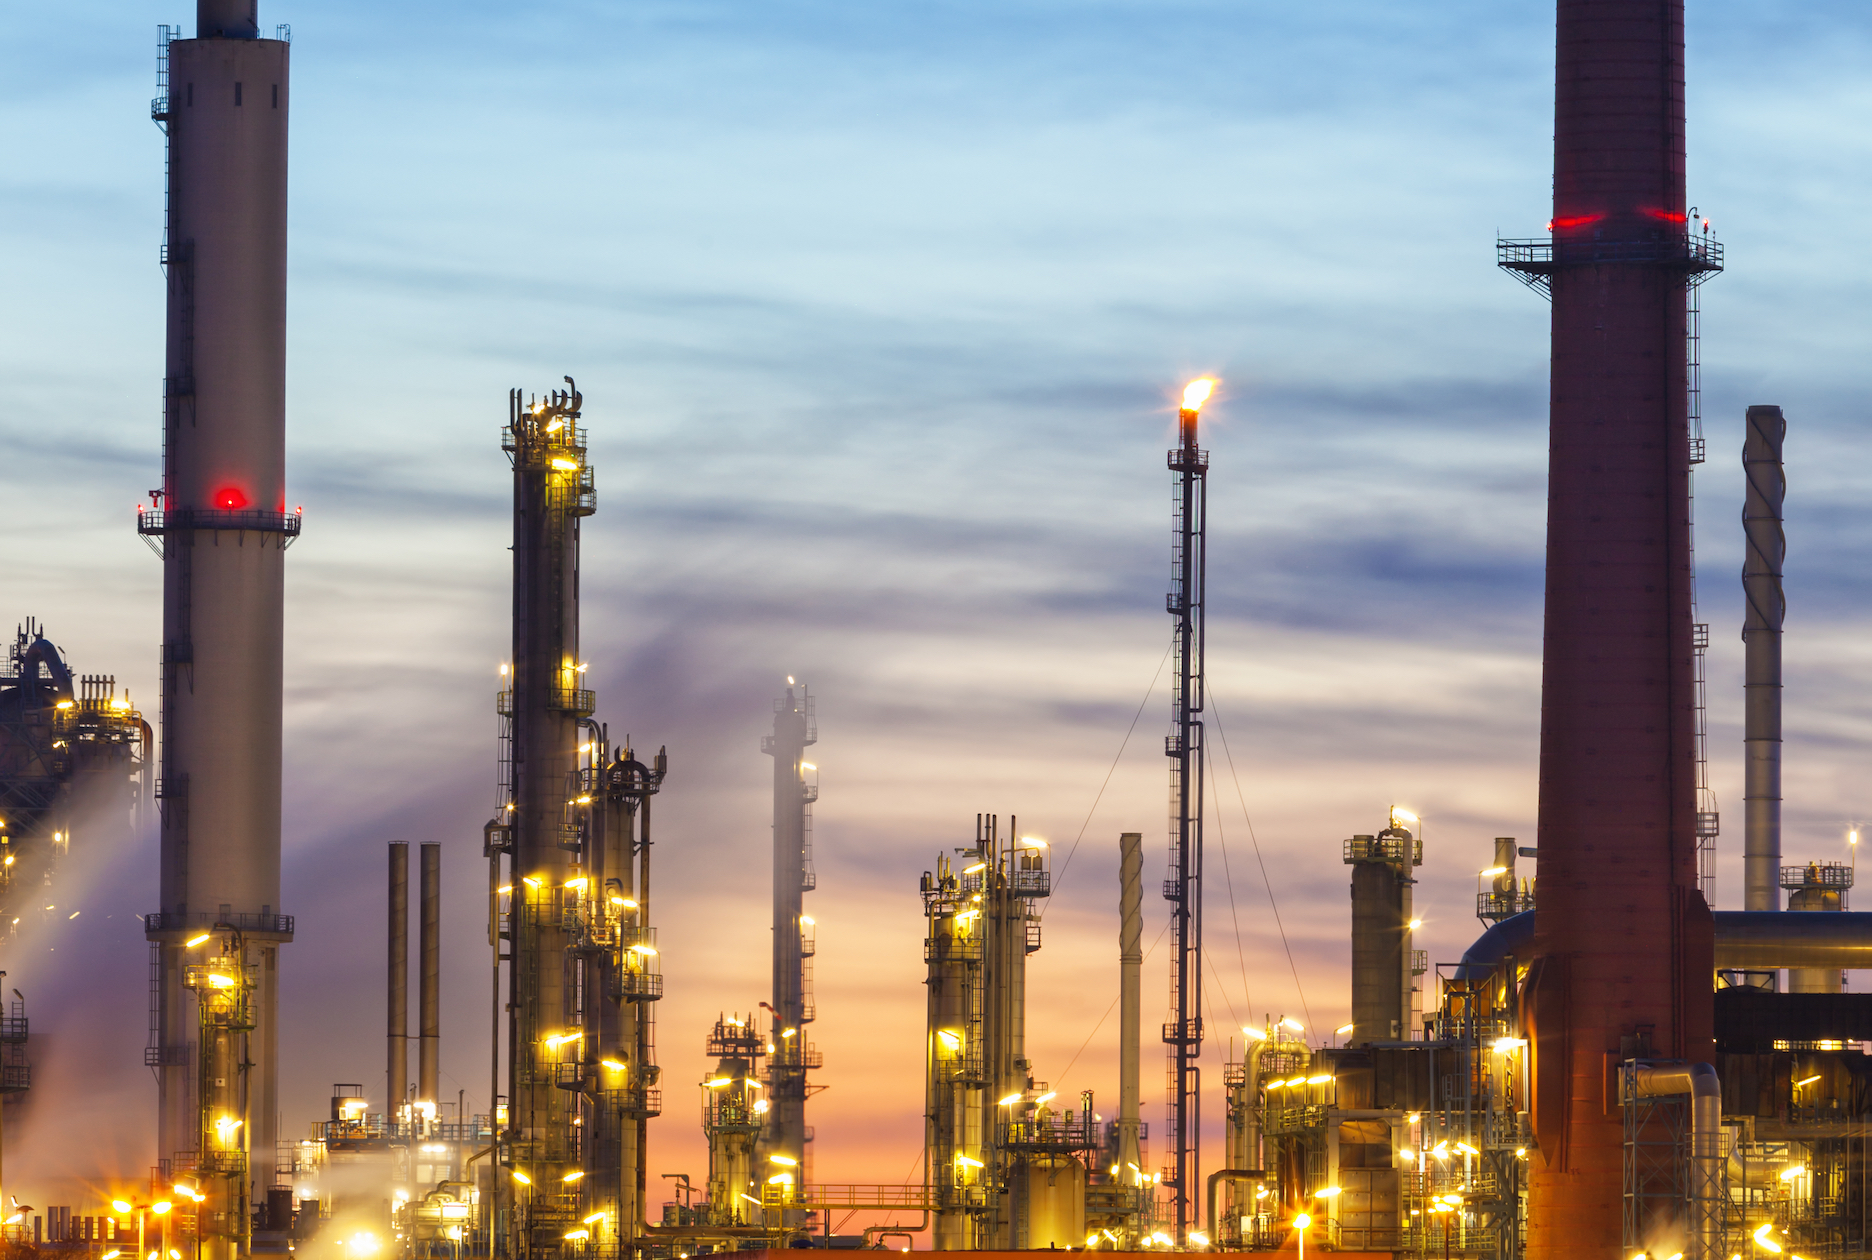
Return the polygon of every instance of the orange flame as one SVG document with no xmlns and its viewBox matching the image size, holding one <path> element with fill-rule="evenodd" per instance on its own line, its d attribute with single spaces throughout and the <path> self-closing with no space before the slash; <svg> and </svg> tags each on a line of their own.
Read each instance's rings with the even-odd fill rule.
<svg viewBox="0 0 1872 1260">
<path fill-rule="evenodd" d="M 1183 393 L 1182 410 L 1193 411 L 1199 410 L 1205 401 L 1210 397 L 1216 383 L 1213 378 L 1204 377 L 1191 382 Z"/>
</svg>

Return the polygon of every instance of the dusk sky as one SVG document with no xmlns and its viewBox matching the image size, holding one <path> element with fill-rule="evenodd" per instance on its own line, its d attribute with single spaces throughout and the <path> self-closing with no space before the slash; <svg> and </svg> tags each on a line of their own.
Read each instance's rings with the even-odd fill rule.
<svg viewBox="0 0 1872 1260">
<path fill-rule="evenodd" d="M 302 1136 L 339 1080 L 383 1096 L 384 844 L 440 840 L 448 896 L 442 1089 L 486 1110 L 488 977 L 481 826 L 495 808 L 496 666 L 507 656 L 511 474 L 498 442 L 508 389 L 581 388 L 600 505 L 584 529 L 585 644 L 603 721 L 671 762 L 657 810 L 656 916 L 668 993 L 657 1014 L 666 1113 L 651 1125 L 652 1174 L 707 1172 L 694 1092 L 709 1023 L 767 998 L 770 763 L 758 747 L 788 673 L 818 696 L 817 1008 L 816 1178 L 839 1183 L 920 1177 L 924 995 L 918 875 L 989 811 L 1051 841 L 1061 870 L 1030 971 L 1029 1050 L 1038 1079 L 1116 1108 L 1117 833 L 1143 831 L 1151 889 L 1165 861 L 1170 434 L 1182 382 L 1213 373 L 1210 574 L 1209 1128 L 1220 1135 L 1219 1068 L 1231 1027 L 1285 1012 L 1320 1033 L 1347 1021 L 1348 904 L 1339 841 L 1404 804 L 1425 818 L 1421 947 L 1452 963 L 1479 931 L 1471 896 L 1496 834 L 1535 843 L 1548 306 L 1494 267 L 1495 236 L 1539 236 L 1550 209 L 1553 13 L 1550 4 L 1052 2 L 263 4 L 261 25 L 293 24 L 289 493 L 306 526 L 287 558 L 286 767 L 285 1134 Z M 1872 22 L 1862 5 L 1690 6 L 1689 193 L 1727 247 L 1729 271 L 1703 288 L 1705 466 L 1696 473 L 1700 619 L 1710 623 L 1709 755 L 1725 823 L 1716 907 L 1740 908 L 1740 447 L 1744 406 L 1777 403 L 1788 412 L 1787 857 L 1844 858 L 1844 827 L 1872 812 L 1865 776 L 1872 678 L 1866 269 L 1856 245 L 1872 189 Z M 133 510 L 160 475 L 162 137 L 149 120 L 158 21 L 193 23 L 192 6 L 99 1 L 11 8 L 1 56 L 0 617 L 39 617 L 78 671 L 115 674 L 154 719 L 161 568 L 135 535 Z M 36 1084 L 5 1164 L 20 1200 L 86 1210 L 155 1160 L 142 912 L 155 909 L 155 835 L 125 853 L 76 844 L 45 918 L 0 947 L 0 967 L 30 1001 Z M 1160 1131 L 1163 1047 L 1145 1041 L 1145 1119 Z M 1167 993 L 1161 944 L 1147 963 L 1144 1026 L 1155 1029 Z M 1158 939 L 1166 903 L 1148 897 L 1145 941 Z"/>
</svg>

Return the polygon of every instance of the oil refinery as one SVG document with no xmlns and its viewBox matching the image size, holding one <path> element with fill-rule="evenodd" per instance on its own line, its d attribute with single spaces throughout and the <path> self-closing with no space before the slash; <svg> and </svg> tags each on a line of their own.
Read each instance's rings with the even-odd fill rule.
<svg viewBox="0 0 1872 1260">
<path fill-rule="evenodd" d="M 145 715 L 87 643 L 94 628 L 29 591 L 0 682 L 0 1237 L 10 1256 L 208 1260 L 308 1253 L 322 1260 L 661 1260 L 777 1250 L 1282 1252 L 1482 1260 L 1838 1258 L 1872 1252 L 1872 993 L 1849 993 L 1846 972 L 1872 968 L 1872 915 L 1850 911 L 1858 828 L 1825 860 L 1784 855 L 1783 717 L 1788 433 L 1802 418 L 1761 402 L 1742 413 L 1740 591 L 1742 748 L 1710 737 L 1713 581 L 1695 565 L 1693 477 L 1721 454 L 1704 436 L 1701 311 L 1725 251 L 1687 194 L 1683 0 L 1558 0 L 1551 219 L 1542 235 L 1497 238 L 1496 265 L 1551 308 L 1542 611 L 1534 835 L 1502 836 L 1395 804 L 1345 814 L 1282 883 L 1346 879 L 1346 911 L 1276 894 L 1216 701 L 1226 667 L 1210 621 L 1244 598 L 1242 531 L 1215 528 L 1211 494 L 1270 474 L 1219 453 L 1226 373 L 1185 378 L 1151 495 L 1169 485 L 1168 646 L 1137 716 L 1085 705 L 1097 730 L 1168 718 L 1149 794 L 1097 813 L 1114 770 L 1074 750 L 1072 775 L 1106 775 L 1082 821 L 1028 807 L 1046 773 L 960 774 L 954 734 L 901 705 L 878 783 L 843 771 L 836 788 L 888 796 L 897 834 L 815 840 L 821 718 L 894 703 L 774 667 L 760 684 L 672 665 L 713 605 L 671 610 L 672 643 L 609 661 L 592 633 L 645 570 L 687 565 L 692 589 L 733 583 L 737 556 L 664 556 L 634 534 L 647 478 L 710 495 L 710 438 L 638 448 L 601 499 L 595 452 L 621 450 L 632 410 L 577 364 L 479 401 L 457 455 L 505 486 L 504 556 L 477 541 L 481 593 L 509 615 L 485 676 L 418 659 L 420 684 L 476 697 L 475 753 L 496 790 L 463 829 L 424 806 L 351 831 L 329 869 L 294 877 L 294 758 L 316 735 L 287 724 L 325 696 L 292 665 L 326 646 L 293 630 L 286 561 L 309 516 L 287 493 L 289 27 L 262 27 L 255 0 L 198 0 L 193 36 L 162 26 L 152 117 L 163 134 L 161 472 L 134 526 L 162 567 L 148 590 L 157 692 Z M 29 1023 L 23 990 L 100 866 L 136 867 L 144 902 L 109 963 L 148 1001 L 106 1013 L 143 1037 L 135 1153 L 107 1184 L 54 1183 L 20 1124 L 66 1106 L 43 1082 L 76 1048 Z M 677 679 L 739 714 L 733 748 L 706 745 L 657 701 Z M 791 617 L 866 620 L 868 586 L 846 606 L 765 613 L 754 631 L 791 644 Z M 1269 898 L 1244 935 L 1234 884 L 1245 877 L 1235 802 Z M 887 955 L 892 981 L 831 987 L 814 967 Z M 1733 761 L 1746 791 L 1725 832 L 1710 769 Z M 772 796 L 769 817 L 703 774 L 720 764 Z M 1741 909 L 1717 909 L 1722 847 L 1741 856 Z M 336 963 L 356 937 L 374 960 L 363 995 Z M 303 1062 L 344 1074 L 306 1115 Z M 456 735 L 429 713 L 382 746 Z M 1475 871 L 1474 905 L 1427 876 L 1437 869 Z M 34 991 L 34 1018 L 84 1001 L 68 988 Z M 999 714 L 1067 704 L 1008 687 Z M 1332 995 L 1302 989 L 1308 975 L 1339 956 Z M 352 714 L 341 738 L 375 748 L 370 720 Z M 939 817 L 904 785 L 938 780 Z M 822 931 L 829 904 L 867 926 Z M 336 811 L 365 794 L 316 784 Z M 310 991 L 343 1018 L 302 1018 Z M 1086 506 L 1131 529 L 1130 507 Z M 321 561 L 328 599 L 347 580 Z"/>
</svg>

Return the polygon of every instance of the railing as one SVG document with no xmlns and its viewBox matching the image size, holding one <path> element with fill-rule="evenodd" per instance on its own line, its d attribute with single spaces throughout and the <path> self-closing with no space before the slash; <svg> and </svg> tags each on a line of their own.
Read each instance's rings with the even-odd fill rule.
<svg viewBox="0 0 1872 1260">
<path fill-rule="evenodd" d="M 1849 889 L 1853 886 L 1853 869 L 1848 865 L 1830 862 L 1780 867 L 1780 884 L 1783 889 L 1796 890 L 1815 887 L 1840 890 Z"/>
<path fill-rule="evenodd" d="M 1422 865 L 1422 841 L 1411 837 L 1394 835 L 1375 836 L 1354 836 L 1342 842 L 1342 859 L 1345 864 L 1364 862 L 1384 862 L 1399 864 Z"/>
<path fill-rule="evenodd" d="M 188 508 L 166 510 L 138 509 L 138 533 L 145 535 L 161 535 L 171 532 L 190 530 L 246 531 L 278 534 L 296 538 L 301 534 L 302 518 L 299 513 L 282 513 L 261 511 Z"/>
<path fill-rule="evenodd" d="M 242 931 L 251 931 L 291 935 L 294 931 L 294 917 L 274 914 L 224 913 L 197 911 L 183 914 L 173 913 L 156 913 L 143 915 L 146 933 L 163 932 L 181 932 L 192 928 L 213 930 L 224 927 Z"/>
<path fill-rule="evenodd" d="M 1475 914 L 1482 920 L 1500 920 L 1524 911 L 1534 909 L 1534 895 L 1515 891 L 1491 891 L 1478 894 Z"/>
<path fill-rule="evenodd" d="M 1181 447 L 1170 449 L 1167 455 L 1167 465 L 1170 470 L 1180 472 L 1187 470 L 1201 471 L 1208 467 L 1209 459 L 1209 452 L 1201 449 L 1191 451 Z"/>
<path fill-rule="evenodd" d="M 0 1043 L 19 1043 L 27 1040 L 29 1033 L 27 1016 L 0 1016 Z"/>
<path fill-rule="evenodd" d="M 1095 1150 L 1100 1144 L 1096 1119 L 1091 1113 L 1078 1116 L 1067 1113 L 1063 1115 L 1036 1115 L 1033 1119 L 1010 1121 L 1007 1126 L 1005 1145 L 1009 1148 L 1063 1151 Z"/>
<path fill-rule="evenodd" d="M 762 1187 L 763 1207 L 792 1207 L 804 1209 L 907 1209 L 921 1211 L 937 1206 L 928 1187 L 918 1185 L 769 1184 Z"/>
</svg>

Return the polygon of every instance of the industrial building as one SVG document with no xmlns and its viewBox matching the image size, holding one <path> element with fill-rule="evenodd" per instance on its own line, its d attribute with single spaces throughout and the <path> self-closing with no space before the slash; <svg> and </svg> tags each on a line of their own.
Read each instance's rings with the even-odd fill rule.
<svg viewBox="0 0 1872 1260">
<path fill-rule="evenodd" d="M 285 499 L 285 260 L 290 31 L 263 38 L 253 0 L 200 0 L 194 39 L 164 27 L 155 118 L 167 137 L 162 479 L 137 527 L 163 561 L 160 743 L 110 675 L 78 675 L 35 622 L 20 628 L 0 678 L 0 937 L 16 926 L 72 847 L 156 804 L 160 837 L 159 907 L 144 917 L 159 1144 L 148 1189 L 165 1218 L 157 1252 L 139 1231 L 138 1260 L 219 1260 L 347 1246 L 353 1256 L 600 1260 L 849 1245 L 965 1251 L 1315 1250 L 1423 1258 L 1856 1256 L 1872 1245 L 1872 999 L 1844 991 L 1841 969 L 1872 966 L 1872 917 L 1849 911 L 1852 860 L 1784 861 L 1781 836 L 1784 415 L 1770 404 L 1746 411 L 1744 910 L 1712 910 L 1720 819 L 1709 787 L 1704 650 L 1692 541 L 1692 470 L 1703 462 L 1698 291 L 1725 260 L 1685 195 L 1683 2 L 1559 0 L 1553 215 L 1545 237 L 1497 241 L 1498 264 L 1551 304 L 1551 428 L 1538 836 L 1443 841 L 1477 866 L 1475 942 L 1454 962 L 1419 949 L 1422 822 L 1398 807 L 1337 843 L 1349 881 L 1350 1023 L 1328 1038 L 1281 1011 L 1219 1030 L 1203 996 L 1208 451 L 1200 444 L 1208 377 L 1184 392 L 1170 452 L 1172 673 L 1166 863 L 1165 1116 L 1154 1166 L 1141 1113 L 1144 832 L 1120 833 L 1112 957 L 1119 1012 L 1115 1117 L 1038 1079 L 1027 1049 L 1028 975 L 1054 879 L 1050 845 L 985 812 L 920 874 L 925 1001 L 921 1184 L 836 1184 L 818 1180 L 808 1104 L 828 1066 L 815 1042 L 813 805 L 819 800 L 817 695 L 792 675 L 772 707 L 771 962 L 767 996 L 723 993 L 712 1026 L 674 1029 L 706 1049 L 698 1113 L 666 1106 L 656 1033 L 666 976 L 652 892 L 653 806 L 672 781 L 667 748 L 612 737 L 581 644 L 582 525 L 598 504 L 581 390 L 510 391 L 499 445 L 512 470 L 510 632 L 495 691 L 497 794 L 480 838 L 488 952 L 461 1008 L 485 1012 L 486 1110 L 441 1091 L 444 878 L 462 878 L 467 838 L 418 839 L 413 957 L 409 841 L 387 842 L 384 1084 L 334 1084 L 328 1113 L 297 1137 L 278 1119 L 282 947 L 295 938 L 279 877 L 284 554 L 303 524 Z M 5 1237 L 116 1258 L 152 1203 L 104 1215 L 59 1205 Z M 655 1168 L 657 1121 L 701 1125 L 707 1184 Z M 0 1096 L 30 1085 L 23 1005 L 0 1020 Z M 1223 1147 L 1204 1159 L 1203 1048 L 1226 1049 L 1208 1095 Z M 888 1218 L 840 1239 L 832 1214 Z M 677 963 L 669 983 L 707 984 Z"/>
</svg>

